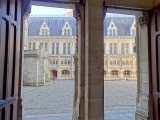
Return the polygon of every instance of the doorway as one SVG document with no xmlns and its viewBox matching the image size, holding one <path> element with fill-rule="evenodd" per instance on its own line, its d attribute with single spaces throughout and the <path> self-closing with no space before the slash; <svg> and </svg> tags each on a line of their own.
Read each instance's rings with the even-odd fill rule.
<svg viewBox="0 0 160 120">
<path fill-rule="evenodd" d="M 55 70 L 53 70 L 52 74 L 53 72 L 53 79 L 56 79 L 57 77 L 57 71 Z"/>
</svg>

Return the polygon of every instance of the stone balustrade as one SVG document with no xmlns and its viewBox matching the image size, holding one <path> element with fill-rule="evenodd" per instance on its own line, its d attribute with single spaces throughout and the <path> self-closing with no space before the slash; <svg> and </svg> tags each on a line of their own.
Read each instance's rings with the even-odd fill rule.
<svg viewBox="0 0 160 120">
<path fill-rule="evenodd" d="M 76 39 L 76 36 L 30 36 L 27 38 L 32 39 Z M 104 36 L 104 39 L 135 39 L 135 36 Z"/>
<path fill-rule="evenodd" d="M 37 49 L 33 49 L 35 50 L 24 50 L 24 56 L 33 56 L 38 57 L 39 55 L 39 50 Z"/>
</svg>

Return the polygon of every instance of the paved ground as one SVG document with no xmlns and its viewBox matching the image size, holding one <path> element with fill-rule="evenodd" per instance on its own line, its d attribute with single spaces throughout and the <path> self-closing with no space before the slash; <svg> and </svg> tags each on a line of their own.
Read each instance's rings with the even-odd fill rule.
<svg viewBox="0 0 160 120">
<path fill-rule="evenodd" d="M 35 87 L 24 87 L 24 107 L 25 113 L 28 117 L 32 117 L 27 115 L 44 115 L 46 116 L 41 116 L 41 119 L 36 118 L 30 119 L 27 120 L 43 120 L 44 117 L 47 117 L 48 115 L 52 116 L 52 120 L 62 120 L 60 119 L 66 120 L 70 120 L 71 118 L 73 99 L 74 85 L 74 81 L 72 80 L 60 80 L 58 81 L 57 81 L 53 84 L 46 86 L 42 86 L 37 88 Z M 105 119 L 110 120 L 134 120 L 135 107 L 136 99 L 136 82 L 131 82 L 113 81 L 115 82 L 109 81 L 105 81 L 105 103 L 104 107 L 106 112 L 105 115 Z M 45 118 L 45 119 L 46 120 L 50 120 L 49 116 L 47 119 Z M 56 115 L 54 114 L 62 114 L 60 115 Z"/>
</svg>

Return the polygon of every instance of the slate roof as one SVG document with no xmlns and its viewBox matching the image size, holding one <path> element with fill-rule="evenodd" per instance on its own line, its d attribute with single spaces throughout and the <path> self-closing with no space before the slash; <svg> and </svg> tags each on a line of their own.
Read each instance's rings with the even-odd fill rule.
<svg viewBox="0 0 160 120">
<path fill-rule="evenodd" d="M 30 16 L 29 31 L 29 36 L 39 36 L 39 32 L 40 28 L 44 21 L 45 21 L 50 29 L 50 36 L 62 36 L 62 28 L 67 20 L 72 29 L 72 35 L 75 36 L 76 36 L 76 19 L 73 17 L 66 17 L 62 15 L 60 16 L 56 15 L 48 16 L 50 15 L 44 16 L 37 16 L 33 15 L 35 16 Z M 104 20 L 104 36 L 107 36 L 107 29 L 112 19 L 118 30 L 118 36 L 129 36 L 130 34 L 130 29 L 134 21 L 135 17 L 133 16 L 120 16 L 106 15 L 105 19 Z"/>
</svg>

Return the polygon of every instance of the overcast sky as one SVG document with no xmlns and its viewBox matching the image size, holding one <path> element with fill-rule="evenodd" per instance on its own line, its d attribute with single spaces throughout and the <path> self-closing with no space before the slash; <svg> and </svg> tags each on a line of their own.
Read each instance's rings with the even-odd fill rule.
<svg viewBox="0 0 160 120">
<path fill-rule="evenodd" d="M 65 13 L 65 9 L 63 8 L 56 8 L 50 7 L 36 6 L 32 6 L 31 14 L 58 14 L 63 15 Z M 117 14 L 107 13 L 107 16 L 111 16 L 110 15 L 113 17 L 119 17 L 117 16 L 122 17 L 126 16 L 127 15 Z"/>
<path fill-rule="evenodd" d="M 64 14 L 65 9 L 61 8 L 45 7 L 41 6 L 32 6 L 31 14 Z"/>
</svg>

